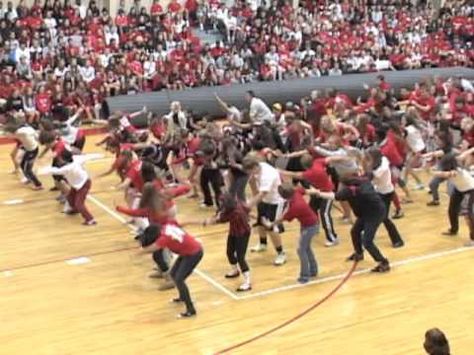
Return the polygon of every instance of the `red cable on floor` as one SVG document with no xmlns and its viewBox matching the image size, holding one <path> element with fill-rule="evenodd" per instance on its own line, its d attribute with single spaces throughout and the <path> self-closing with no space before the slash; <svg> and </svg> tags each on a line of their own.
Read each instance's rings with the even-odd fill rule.
<svg viewBox="0 0 474 355">
<path fill-rule="evenodd" d="M 278 330 L 283 328 L 301 318 L 322 304 L 335 294 L 349 279 L 352 275 L 357 265 L 357 262 L 354 262 L 351 268 L 348 272 L 336 287 L 328 294 L 323 298 L 314 304 L 304 311 L 292 318 L 279 325 L 253 337 L 244 341 L 224 349 L 215 353 L 214 355 L 224 354 L 248 344 L 253 342 L 270 334 Z"/>
</svg>

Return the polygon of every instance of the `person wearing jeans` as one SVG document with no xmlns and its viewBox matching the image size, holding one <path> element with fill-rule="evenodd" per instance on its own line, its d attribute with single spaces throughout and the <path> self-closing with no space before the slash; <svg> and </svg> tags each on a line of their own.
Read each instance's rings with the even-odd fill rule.
<svg viewBox="0 0 474 355">
<path fill-rule="evenodd" d="M 332 158 L 319 158 L 315 159 L 309 154 L 307 154 L 303 151 L 301 158 L 301 164 L 305 171 L 299 172 L 294 172 L 279 170 L 282 175 L 302 180 L 309 183 L 315 188 L 326 192 L 330 192 L 334 190 L 334 185 L 327 171 L 328 163 Z M 319 198 L 316 196 L 311 196 L 310 199 L 309 204 L 313 211 L 319 215 L 326 237 L 326 241 L 325 246 L 328 247 L 336 246 L 339 242 L 337 234 L 335 230 L 331 213 L 332 209 L 333 201 Z"/>
<path fill-rule="evenodd" d="M 317 276 L 318 272 L 318 265 L 315 257 L 311 247 L 312 238 L 319 233 L 319 225 L 317 224 L 305 227 L 303 226 L 300 227 L 300 235 L 297 252 L 300 259 L 300 274 L 299 281 L 305 281 L 309 277 L 313 277 Z"/>
<path fill-rule="evenodd" d="M 282 220 L 290 221 L 296 218 L 300 223 L 300 235 L 297 252 L 300 260 L 300 273 L 297 280 L 300 284 L 309 282 L 311 277 L 316 277 L 318 273 L 318 267 L 317 262 L 311 247 L 312 238 L 319 232 L 319 224 L 318 215 L 315 213 L 304 199 L 305 189 L 301 187 L 295 187 L 290 183 L 283 183 L 278 189 L 279 194 L 287 201 L 287 206 L 281 219 L 275 221 L 274 224 L 281 223 Z M 270 227 L 272 222 L 264 221 Z"/>
</svg>

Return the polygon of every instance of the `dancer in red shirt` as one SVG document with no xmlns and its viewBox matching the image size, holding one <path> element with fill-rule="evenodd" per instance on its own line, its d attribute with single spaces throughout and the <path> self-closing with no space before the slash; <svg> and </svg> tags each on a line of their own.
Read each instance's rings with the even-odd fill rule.
<svg viewBox="0 0 474 355">
<path fill-rule="evenodd" d="M 301 164 L 305 171 L 301 172 L 279 171 L 282 175 L 306 181 L 311 184 L 315 188 L 325 192 L 329 192 L 334 191 L 334 185 L 331 178 L 327 172 L 328 160 L 327 158 L 318 158 L 314 159 L 311 155 L 305 153 L 301 158 Z M 332 216 L 332 209 L 333 201 L 322 199 L 312 195 L 309 203 L 314 212 L 319 214 L 326 237 L 327 240 L 325 245 L 329 247 L 337 245 L 339 241 L 337 234 L 335 231 Z"/>
<path fill-rule="evenodd" d="M 156 250 L 168 249 L 179 256 L 170 271 L 170 275 L 178 290 L 179 296 L 173 299 L 173 302 L 184 302 L 186 307 L 186 311 L 179 314 L 179 317 L 186 318 L 196 315 L 196 311 L 194 306 L 187 286 L 185 281 L 202 259 L 203 255 L 203 249 L 201 243 L 175 223 L 167 223 L 162 225 L 158 225 L 153 227 L 156 237 Z M 146 243 L 142 242 L 142 246 L 147 247 Z"/>
<path fill-rule="evenodd" d="M 137 218 L 147 219 L 149 226 L 142 231 L 135 239 L 148 238 L 151 232 L 153 234 L 153 226 L 169 223 L 177 223 L 176 218 L 176 210 L 174 202 L 172 198 L 187 194 L 191 189 L 189 185 L 181 185 L 176 187 L 160 190 L 162 184 L 158 185 L 158 180 L 145 183 L 138 208 L 129 208 L 122 206 L 117 206 L 116 210 L 121 213 Z M 164 282 L 159 286 L 159 290 L 163 291 L 174 287 L 169 270 L 169 266 L 171 258 L 167 250 L 161 249 L 153 252 L 153 259 L 158 267 L 158 271 L 150 274 L 150 278 L 164 278 Z"/>
<path fill-rule="evenodd" d="M 300 223 L 300 237 L 297 251 L 300 259 L 300 274 L 297 281 L 303 284 L 309 282 L 311 277 L 316 277 L 318 273 L 318 265 L 311 247 L 312 238 L 319 232 L 319 222 L 318 217 L 304 199 L 305 190 L 302 188 L 295 188 L 291 183 L 285 183 L 278 187 L 279 195 L 287 201 L 288 205 L 283 214 L 279 219 L 272 223 L 267 220 L 264 222 L 268 228 L 284 220 L 291 221 L 296 218 Z"/>
</svg>

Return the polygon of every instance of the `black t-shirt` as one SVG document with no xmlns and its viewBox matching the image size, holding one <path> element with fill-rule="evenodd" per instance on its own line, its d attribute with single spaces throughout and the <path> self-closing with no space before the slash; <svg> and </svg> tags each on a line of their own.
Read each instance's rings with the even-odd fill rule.
<svg viewBox="0 0 474 355">
<path fill-rule="evenodd" d="M 358 178 L 355 178 L 349 181 L 344 182 L 344 186 L 335 195 L 336 200 L 341 200 L 348 201 L 355 215 L 360 218 L 375 219 L 382 218 L 385 214 L 385 207 L 383 202 L 370 181 L 367 177 L 362 177 Z"/>
</svg>

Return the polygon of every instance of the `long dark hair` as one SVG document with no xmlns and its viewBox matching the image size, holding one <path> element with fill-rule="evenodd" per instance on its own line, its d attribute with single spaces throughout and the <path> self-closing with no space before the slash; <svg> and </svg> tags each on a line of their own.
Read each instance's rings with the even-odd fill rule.
<svg viewBox="0 0 474 355">
<path fill-rule="evenodd" d="M 440 160 L 439 165 L 441 170 L 444 171 L 450 171 L 455 170 L 458 168 L 458 164 L 455 153 L 450 153 L 448 154 L 447 154 Z"/>
<path fill-rule="evenodd" d="M 380 150 L 380 149 L 374 147 L 370 147 L 366 152 L 366 153 L 370 158 L 372 162 L 372 169 L 374 170 L 378 168 L 381 164 L 383 156 L 383 155 Z"/>
<path fill-rule="evenodd" d="M 139 205 L 140 208 L 147 208 L 152 210 L 155 212 L 163 211 L 164 207 L 164 197 L 156 188 L 150 181 L 144 184 L 142 196 Z"/>
</svg>

